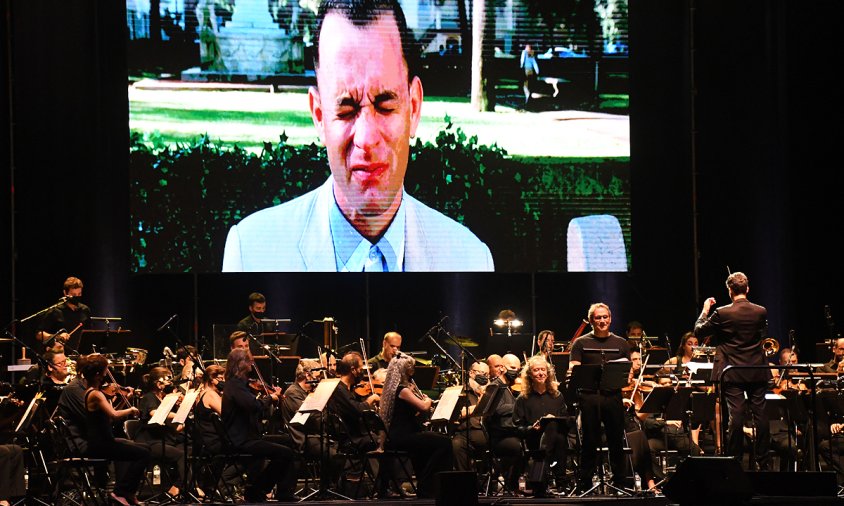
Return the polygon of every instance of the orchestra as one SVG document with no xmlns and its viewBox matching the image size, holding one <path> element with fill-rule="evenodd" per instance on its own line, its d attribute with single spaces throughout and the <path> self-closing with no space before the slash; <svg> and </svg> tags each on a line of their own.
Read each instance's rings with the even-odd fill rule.
<svg viewBox="0 0 844 506">
<path fill-rule="evenodd" d="M 29 452 L 51 453 L 26 434 L 50 432 L 52 418 L 66 427 L 67 443 L 80 457 L 105 460 L 91 465 L 95 484 L 114 483 L 108 498 L 115 504 L 137 504 L 153 491 L 144 482 L 154 464 L 164 470 L 161 487 L 171 502 L 208 497 L 222 500 L 275 501 L 298 500 L 297 483 L 306 473 L 303 460 L 318 466 L 329 487 L 366 479 L 369 472 L 382 477 L 362 494 L 375 498 L 411 496 L 410 489 L 390 486 L 383 474 L 411 483 L 418 498 L 437 497 L 439 473 L 452 470 L 494 474 L 498 488 L 477 480 L 479 493 L 531 497 L 642 494 L 657 494 L 677 463 L 689 456 L 720 455 L 719 394 L 727 393 L 728 443 L 722 452 L 738 456 L 749 450 L 748 469 L 767 469 L 768 447 L 782 470 L 830 469 L 844 484 L 844 406 L 843 400 L 844 339 L 829 339 L 830 362 L 802 364 L 794 340 L 787 348 L 764 336 L 761 322 L 749 339 L 755 348 L 747 363 L 765 362 L 770 381 L 748 376 L 721 386 L 712 372 L 730 340 L 718 333 L 717 318 L 730 310 L 707 303 L 693 330 L 679 335 L 674 356 L 650 344 L 643 333 L 629 332 L 626 338 L 612 333 L 612 313 L 605 303 L 593 303 L 572 339 L 562 343 L 550 328 L 537 333 L 528 350 L 500 348 L 466 361 L 439 362 L 434 382 L 417 385 L 413 373 L 426 362 L 402 350 L 402 334 L 386 331 L 377 355 L 368 357 L 365 338 L 340 346 L 348 351 L 339 355 L 332 345 L 318 346 L 314 358 L 296 357 L 295 369 L 285 376 L 278 367 L 262 372 L 251 349 L 265 314 L 266 298 L 250 295 L 250 315 L 228 337 L 227 358 L 209 360 L 193 345 L 174 342 L 164 347 L 164 360 L 144 366 L 145 350 L 128 347 L 125 357 L 72 348 L 72 318 L 90 321 L 90 310 L 80 302 L 81 280 L 68 278 L 62 302 L 47 313 L 52 323 L 39 325 L 35 342 L 45 344 L 37 362 L 18 383 L 2 390 L 4 427 L 13 427 L 0 443 L 0 506 L 23 494 L 39 494 L 18 485 L 22 469 L 35 475 L 40 461 L 21 457 Z M 574 385 L 580 367 L 598 366 L 605 375 L 613 362 L 627 364 L 623 387 Z M 749 398 L 761 388 L 775 406 L 769 417 L 753 405 L 753 415 L 740 419 L 735 412 L 736 394 L 727 388 L 747 388 Z M 337 382 L 321 412 L 301 411 L 324 381 Z M 450 387 L 461 387 L 458 402 L 435 423 L 441 394 Z M 411 472 L 404 476 L 396 463 L 372 457 L 391 449 L 408 454 Z M 247 461 L 218 461 L 213 479 L 197 467 L 201 462 L 233 453 L 248 455 Z M 793 410 L 794 402 L 805 405 L 811 392 L 819 396 L 812 420 Z M 672 411 L 664 400 L 687 397 L 683 409 Z M 25 420 L 23 414 L 28 405 L 45 407 Z M 730 287 L 730 295 L 741 295 L 742 284 Z M 367 465 L 349 464 L 355 454 Z M 169 394 L 178 397 L 173 404 L 163 403 Z M 733 307 L 748 304 L 733 296 Z M 701 408 L 701 398 L 707 398 L 711 408 Z M 164 405 L 163 421 L 153 421 Z M 88 310 L 86 319 L 72 311 Z M 32 391 L 45 402 L 33 402 Z M 144 374 L 129 376 L 129 368 Z"/>
</svg>

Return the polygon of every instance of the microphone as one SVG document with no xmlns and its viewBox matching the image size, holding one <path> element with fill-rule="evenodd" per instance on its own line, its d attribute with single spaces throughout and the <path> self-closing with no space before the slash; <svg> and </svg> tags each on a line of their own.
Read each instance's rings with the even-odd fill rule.
<svg viewBox="0 0 844 506">
<path fill-rule="evenodd" d="M 55 340 L 60 333 L 66 332 L 66 328 L 61 328 L 42 343 L 45 345 Z"/>
<path fill-rule="evenodd" d="M 436 324 L 423 335 L 417 342 L 420 343 L 424 342 L 427 337 L 436 329 L 441 329 L 442 327 L 443 322 L 449 318 L 447 315 L 442 317 L 438 323 Z"/>
<path fill-rule="evenodd" d="M 157 332 L 160 332 L 169 325 L 172 321 L 178 317 L 178 315 L 174 314 L 161 326 L 157 329 Z"/>
</svg>

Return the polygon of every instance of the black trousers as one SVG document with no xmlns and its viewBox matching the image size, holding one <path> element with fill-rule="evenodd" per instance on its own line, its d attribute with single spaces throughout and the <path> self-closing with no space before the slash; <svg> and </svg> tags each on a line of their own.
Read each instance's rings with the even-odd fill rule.
<svg viewBox="0 0 844 506">
<path fill-rule="evenodd" d="M 607 447 L 609 451 L 610 463 L 615 483 L 624 479 L 625 466 L 624 443 L 624 410 L 621 392 L 613 393 L 582 393 L 580 399 L 582 437 L 581 448 L 581 460 L 578 479 L 583 482 L 591 481 L 592 476 L 596 469 L 598 450 L 602 445 L 601 430 L 601 424 L 603 424 Z"/>
<path fill-rule="evenodd" d="M 247 473 L 249 480 L 247 487 L 247 500 L 263 500 L 265 495 L 275 486 L 277 487 L 277 497 L 282 498 L 288 498 L 292 496 L 295 485 L 295 465 L 296 454 L 291 448 L 277 443 L 260 439 L 255 439 L 244 443 L 236 449 L 256 457 L 247 467 Z"/>
<path fill-rule="evenodd" d="M 726 449 L 728 455 L 742 458 L 744 450 L 744 434 L 743 429 L 747 416 L 747 409 L 750 408 L 756 430 L 755 455 L 757 461 L 763 469 L 767 467 L 770 444 L 770 425 L 765 409 L 765 395 L 767 391 L 767 382 L 750 382 L 746 383 L 723 383 L 721 387 L 728 412 L 728 433 Z"/>
<path fill-rule="evenodd" d="M 456 470 L 461 471 L 475 471 L 475 465 L 472 457 L 487 449 L 489 445 L 487 437 L 483 429 L 473 428 L 469 428 L 468 437 L 465 429 L 456 431 L 453 435 L 451 441 Z"/>
<path fill-rule="evenodd" d="M 187 482 L 185 463 L 186 458 L 184 449 L 167 443 L 163 444 L 160 442 L 149 442 L 145 443 L 149 449 L 151 458 L 159 460 L 174 468 L 176 472 L 172 485 L 181 490 Z"/>
<path fill-rule="evenodd" d="M 14 497 L 20 497 L 26 494 L 24 474 L 25 470 L 23 449 L 20 446 L 12 444 L 0 445 L 0 500 L 8 500 Z"/>
<path fill-rule="evenodd" d="M 391 442 L 394 449 L 409 452 L 417 479 L 417 495 L 421 497 L 435 497 L 437 492 L 436 485 L 436 474 L 439 472 L 452 470 L 453 457 L 452 452 L 452 445 L 449 437 L 443 434 L 434 432 L 418 432 L 398 439 L 394 438 Z"/>
<path fill-rule="evenodd" d="M 150 452 L 146 445 L 133 442 L 125 439 L 116 438 L 111 440 L 89 440 L 86 457 L 103 458 L 114 462 L 116 471 L 114 490 L 115 495 L 123 497 L 132 496 L 136 494 L 150 460 Z"/>
<path fill-rule="evenodd" d="M 565 476 L 565 472 L 567 459 L 568 441 L 568 427 L 555 421 L 547 424 L 544 431 L 530 430 L 525 440 L 527 449 L 533 451 L 540 450 L 542 454 L 542 458 L 544 462 L 544 470 L 547 472 L 552 472 L 556 478 L 561 478 Z M 542 478 L 543 484 L 547 476 L 545 474 Z M 552 469 L 551 464 L 556 462 L 556 464 Z"/>
</svg>

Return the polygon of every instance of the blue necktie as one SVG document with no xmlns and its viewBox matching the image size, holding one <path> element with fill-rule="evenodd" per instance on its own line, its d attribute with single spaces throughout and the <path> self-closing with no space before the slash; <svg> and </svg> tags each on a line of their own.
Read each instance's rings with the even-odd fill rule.
<svg viewBox="0 0 844 506">
<path fill-rule="evenodd" d="M 364 266 L 364 272 L 383 272 L 387 271 L 384 257 L 380 249 L 376 245 L 372 245 L 369 250 L 369 254 Z"/>
</svg>

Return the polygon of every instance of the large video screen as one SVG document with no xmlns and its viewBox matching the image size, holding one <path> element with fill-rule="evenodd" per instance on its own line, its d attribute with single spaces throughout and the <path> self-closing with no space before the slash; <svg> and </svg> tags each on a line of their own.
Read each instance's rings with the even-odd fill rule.
<svg viewBox="0 0 844 506">
<path fill-rule="evenodd" d="M 631 224 L 627 0 L 597 0 L 591 2 L 399 0 L 399 11 L 368 13 L 362 0 L 320 14 L 320 0 L 127 0 L 132 270 L 139 273 L 198 272 L 344 272 L 401 271 L 594 272 L 630 270 Z"/>
</svg>

